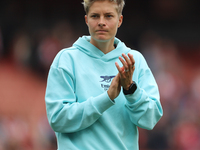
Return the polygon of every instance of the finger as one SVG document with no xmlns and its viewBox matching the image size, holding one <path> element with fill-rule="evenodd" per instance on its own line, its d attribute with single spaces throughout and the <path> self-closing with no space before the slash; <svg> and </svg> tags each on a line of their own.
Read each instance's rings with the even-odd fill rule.
<svg viewBox="0 0 200 150">
<path fill-rule="evenodd" d="M 119 74 L 119 73 L 113 78 L 112 82 L 116 84 L 117 83 L 118 84 L 120 79 Z"/>
<path fill-rule="evenodd" d="M 119 59 L 123 65 L 125 70 L 128 70 L 129 68 L 127 64 L 127 62 L 125 62 L 123 58 L 120 56 Z"/>
<path fill-rule="evenodd" d="M 128 52 L 128 57 L 123 53 L 122 55 L 128 64 L 128 68 L 130 69 L 128 69 L 131 73 L 134 69 L 134 67 L 133 69 L 134 65 L 131 60 L 132 58 L 134 61 L 133 56 L 133 55 L 129 53 Z"/>
<path fill-rule="evenodd" d="M 121 88 L 120 77 L 120 73 L 119 72 L 116 76 L 116 80 L 118 83 L 118 89 L 120 92 Z"/>
<path fill-rule="evenodd" d="M 132 54 L 128 53 L 128 55 L 130 59 L 131 63 L 132 61 L 132 66 L 135 65 L 135 61 Z"/>
<path fill-rule="evenodd" d="M 132 64 L 131 60 L 123 53 L 122 55 L 126 61 L 126 62 L 128 65 L 129 66 L 133 65 Z"/>
<path fill-rule="evenodd" d="M 117 82 L 121 81 L 120 80 L 120 74 L 118 73 L 115 77 Z"/>
<path fill-rule="evenodd" d="M 124 71 L 125 73 L 125 68 L 124 67 L 120 67 L 118 63 L 116 61 L 115 64 L 119 72 L 120 77 L 123 77 L 124 78 L 125 76 Z"/>
<path fill-rule="evenodd" d="M 124 70 L 124 68 L 121 68 L 117 62 L 115 62 L 115 64 L 120 74 L 122 74 Z"/>
</svg>

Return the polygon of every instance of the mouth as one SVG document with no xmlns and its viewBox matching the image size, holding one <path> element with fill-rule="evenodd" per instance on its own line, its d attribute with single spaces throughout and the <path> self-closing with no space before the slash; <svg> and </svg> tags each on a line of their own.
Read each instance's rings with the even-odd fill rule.
<svg viewBox="0 0 200 150">
<path fill-rule="evenodd" d="M 95 32 L 100 33 L 105 33 L 109 31 L 105 30 L 98 30 Z"/>
</svg>

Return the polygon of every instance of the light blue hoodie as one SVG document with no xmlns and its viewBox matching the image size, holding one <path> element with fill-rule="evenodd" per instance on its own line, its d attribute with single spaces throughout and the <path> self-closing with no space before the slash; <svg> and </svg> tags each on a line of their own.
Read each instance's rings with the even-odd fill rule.
<svg viewBox="0 0 200 150">
<path fill-rule="evenodd" d="M 57 54 L 51 66 L 48 77 L 46 93 L 45 99 L 48 119 L 51 126 L 55 132 L 57 138 L 58 150 L 138 150 L 138 127 L 151 130 L 161 117 L 163 114 L 162 108 L 160 102 L 159 91 L 155 80 L 143 56 L 139 52 L 127 48 L 123 42 L 116 38 L 115 39 L 116 49 L 106 54 L 101 51 L 90 43 L 90 36 L 83 36 L 76 41 L 71 48 L 64 49 Z M 122 89 L 119 96 L 114 101 L 116 102 L 111 101 L 107 93 L 109 87 L 113 78 L 117 75 L 118 71 L 115 65 L 115 61 L 122 65 L 118 58 L 123 53 L 127 54 L 129 53 L 133 54 L 135 61 L 135 70 L 133 76 L 133 81 L 135 81 L 137 85 L 137 89 L 134 94 L 124 95 Z"/>
</svg>

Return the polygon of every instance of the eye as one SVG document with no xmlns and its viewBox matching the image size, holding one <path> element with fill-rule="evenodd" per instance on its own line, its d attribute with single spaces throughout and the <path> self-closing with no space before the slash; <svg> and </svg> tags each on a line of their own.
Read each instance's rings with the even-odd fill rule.
<svg viewBox="0 0 200 150">
<path fill-rule="evenodd" d="M 109 14 L 105 16 L 107 17 L 105 18 L 109 18 L 109 19 L 113 17 L 114 16 Z"/>
<path fill-rule="evenodd" d="M 94 14 L 95 15 L 91 15 L 91 18 L 98 18 L 98 15 Z"/>
</svg>

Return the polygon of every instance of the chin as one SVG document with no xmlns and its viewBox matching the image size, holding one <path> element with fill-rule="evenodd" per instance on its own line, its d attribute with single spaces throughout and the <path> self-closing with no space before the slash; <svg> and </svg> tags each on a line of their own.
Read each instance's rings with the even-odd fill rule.
<svg viewBox="0 0 200 150">
<path fill-rule="evenodd" d="M 111 37 L 101 36 L 97 36 L 92 38 L 99 42 L 107 42 L 111 40 L 112 38 L 113 40 L 113 36 L 111 39 Z"/>
</svg>

